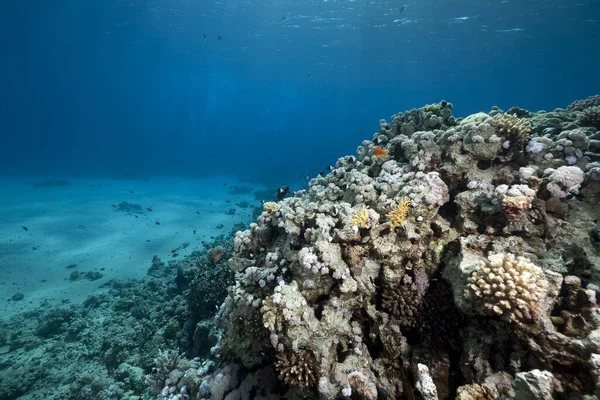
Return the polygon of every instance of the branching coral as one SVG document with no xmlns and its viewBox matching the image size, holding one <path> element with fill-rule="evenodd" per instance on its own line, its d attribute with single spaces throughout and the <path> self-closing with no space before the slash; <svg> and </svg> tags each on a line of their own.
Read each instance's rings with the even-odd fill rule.
<svg viewBox="0 0 600 400">
<path fill-rule="evenodd" d="M 361 228 L 366 228 L 367 226 L 368 221 L 369 217 L 367 208 L 363 208 L 359 211 L 353 214 L 350 220 L 350 223 L 357 226 Z"/>
<path fill-rule="evenodd" d="M 410 202 L 409 198 L 405 198 L 401 200 L 401 201 L 395 209 L 391 211 L 388 215 L 390 218 L 389 225 L 390 223 L 390 229 L 393 230 L 397 227 L 404 225 L 405 219 L 408 214 Z"/>
<path fill-rule="evenodd" d="M 290 354 L 282 353 L 277 354 L 276 359 L 276 367 L 282 380 L 288 384 L 291 384 L 297 386 L 302 389 L 313 387 L 316 381 L 315 368 L 315 360 L 314 356 L 310 351 L 304 350 L 299 350 Z"/>
<path fill-rule="evenodd" d="M 179 363 L 182 361 L 188 362 L 177 350 L 166 350 L 164 351 L 160 351 L 154 361 L 156 366 L 153 370 L 153 374 L 146 376 L 146 381 L 148 385 L 158 390 L 162 390 L 167 380 L 170 373 L 178 368 Z"/>
<path fill-rule="evenodd" d="M 519 118 L 515 115 L 506 113 L 504 114 L 496 114 L 493 118 L 496 128 L 501 136 L 513 141 L 517 141 L 522 139 L 531 133 L 531 125 L 528 120 Z"/>
<path fill-rule="evenodd" d="M 483 313 L 499 316 L 508 321 L 513 322 L 531 320 L 540 313 L 540 305 L 546 291 L 547 283 L 540 268 L 524 257 L 516 257 L 513 253 L 489 255 L 487 260 L 479 265 L 468 280 L 468 284 L 464 293 L 465 297 L 475 302 Z"/>
</svg>

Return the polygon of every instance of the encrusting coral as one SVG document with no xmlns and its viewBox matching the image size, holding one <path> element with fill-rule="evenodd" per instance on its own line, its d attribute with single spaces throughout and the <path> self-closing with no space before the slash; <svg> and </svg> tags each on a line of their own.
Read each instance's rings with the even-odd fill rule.
<svg viewBox="0 0 600 400">
<path fill-rule="evenodd" d="M 372 399 L 413 398 L 417 396 L 505 398 L 523 397 L 535 384 L 545 385 L 545 393 L 560 398 L 592 398 L 600 396 L 600 314 L 594 294 L 600 290 L 600 231 L 596 225 L 600 217 L 600 138 L 595 128 L 578 126 L 579 108 L 534 113 L 515 107 L 505 113 L 496 107 L 488 113 L 476 113 L 463 119 L 452 116 L 452 104 L 445 101 L 392 116 L 391 122 L 381 121 L 372 140 L 364 140 L 354 156 L 341 157 L 329 174 L 312 179 L 307 188 L 264 208 L 257 220 L 235 235 L 230 265 L 236 279 L 218 313 L 220 339 L 212 349 L 216 362 L 209 369 L 185 371 L 195 377 L 185 389 L 196 398 L 245 398 L 253 392 L 258 397 L 312 397 L 329 400 L 347 397 Z"/>
</svg>

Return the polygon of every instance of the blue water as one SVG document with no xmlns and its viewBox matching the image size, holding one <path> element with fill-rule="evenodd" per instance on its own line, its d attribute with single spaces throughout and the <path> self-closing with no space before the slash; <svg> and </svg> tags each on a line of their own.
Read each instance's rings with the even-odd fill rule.
<svg viewBox="0 0 600 400">
<path fill-rule="evenodd" d="M 506 109 L 515 104 L 533 110 L 566 107 L 571 101 L 600 92 L 597 74 L 600 57 L 600 0 L 531 0 L 481 1 L 470 0 L 376 1 L 272 0 L 268 1 L 6 0 L 0 2 L 0 136 L 0 173 L 6 175 L 48 175 L 123 178 L 161 175 L 191 177 L 224 173 L 267 183 L 283 184 L 317 172 L 353 149 L 378 129 L 378 120 L 404 110 L 445 99 L 455 104 L 455 114 L 460 116 L 496 105 Z"/>
</svg>

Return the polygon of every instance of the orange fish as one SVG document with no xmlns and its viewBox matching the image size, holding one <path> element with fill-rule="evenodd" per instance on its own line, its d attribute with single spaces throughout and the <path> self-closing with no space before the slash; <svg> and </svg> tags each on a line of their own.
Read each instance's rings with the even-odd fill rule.
<svg viewBox="0 0 600 400">
<path fill-rule="evenodd" d="M 379 147 L 375 147 L 373 151 L 373 155 L 378 158 L 383 156 L 387 156 L 388 155 L 388 151 Z"/>
</svg>

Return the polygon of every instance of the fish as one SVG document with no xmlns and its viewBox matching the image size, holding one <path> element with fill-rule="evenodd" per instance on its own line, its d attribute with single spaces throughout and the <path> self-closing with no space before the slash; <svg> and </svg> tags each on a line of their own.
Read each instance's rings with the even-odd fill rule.
<svg viewBox="0 0 600 400">
<path fill-rule="evenodd" d="M 207 40 L 207 36 L 208 35 L 204 34 L 202 36 L 204 40 Z"/>
<path fill-rule="evenodd" d="M 135 218 L 139 218 L 139 216 L 138 215 L 134 215 Z"/>
<path fill-rule="evenodd" d="M 308 78 L 312 78 L 313 76 L 311 72 L 308 72 L 307 74 Z"/>
<path fill-rule="evenodd" d="M 373 150 L 373 155 L 378 158 L 381 157 L 386 156 L 388 155 L 388 151 L 379 147 L 375 147 Z"/>
<path fill-rule="evenodd" d="M 283 16 L 281 19 L 283 21 L 285 21 L 289 18 L 287 16 Z"/>
<path fill-rule="evenodd" d="M 152 212 L 153 211 L 151 207 L 148 207 L 147 210 L 148 212 Z"/>
<path fill-rule="evenodd" d="M 327 168 L 328 171 L 331 171 L 335 168 L 331 165 L 329 165 Z"/>
<path fill-rule="evenodd" d="M 156 226 L 157 225 L 160 225 L 160 222 L 159 221 L 155 221 Z"/>
<path fill-rule="evenodd" d="M 405 5 L 403 5 L 400 10 L 400 13 L 402 13 L 406 10 L 407 6 Z"/>
<path fill-rule="evenodd" d="M 196 234 L 196 230 L 194 228 L 193 232 L 194 236 Z"/>
<path fill-rule="evenodd" d="M 116 208 L 118 207 L 114 204 L 112 204 L 110 205 L 114 208 Z"/>
<path fill-rule="evenodd" d="M 222 40 L 222 38 L 220 35 L 218 36 L 217 37 L 218 40 Z"/>
<path fill-rule="evenodd" d="M 29 229 L 25 226 L 21 226 L 23 230 L 28 231 Z"/>
<path fill-rule="evenodd" d="M 196 214 L 200 215 L 200 212 L 198 211 L 196 211 Z"/>
<path fill-rule="evenodd" d="M 287 185 L 281 186 L 283 187 L 278 188 L 276 193 L 277 197 L 278 200 L 282 200 L 288 193 L 290 189 Z"/>
<path fill-rule="evenodd" d="M 130 190 L 129 189 L 129 193 L 133 194 L 135 192 Z"/>
</svg>

